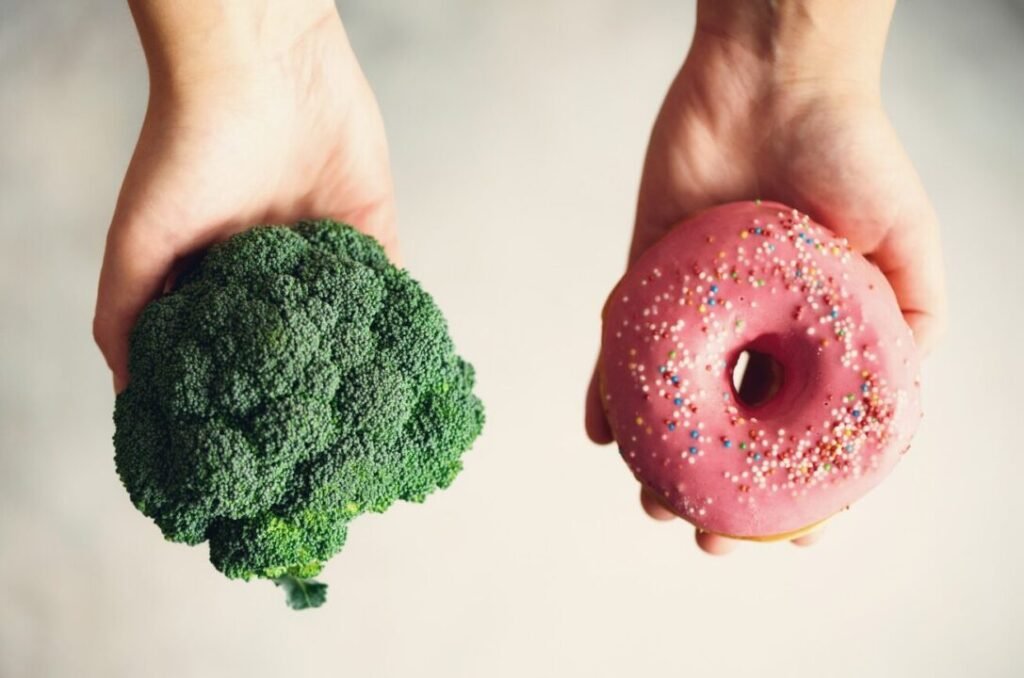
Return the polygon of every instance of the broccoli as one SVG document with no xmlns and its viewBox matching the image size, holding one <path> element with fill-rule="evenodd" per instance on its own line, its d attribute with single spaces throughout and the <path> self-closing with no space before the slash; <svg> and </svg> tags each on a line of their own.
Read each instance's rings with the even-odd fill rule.
<svg viewBox="0 0 1024 678">
<path fill-rule="evenodd" d="M 326 586 L 310 580 L 344 544 L 349 520 L 366 511 L 383 512 L 397 500 L 420 502 L 436 488 L 447 488 L 461 469 L 461 456 L 483 429 L 483 404 L 472 392 L 475 371 L 455 353 L 443 316 L 430 296 L 404 271 L 391 266 L 378 242 L 341 223 L 309 220 L 290 227 L 260 226 L 210 248 L 199 262 L 180 276 L 172 291 L 145 307 L 131 335 L 129 359 L 130 385 L 115 399 L 115 466 L 135 506 L 157 524 L 168 540 L 196 545 L 208 540 L 211 563 L 230 579 L 270 578 L 285 590 L 292 608 L 316 607 L 324 601 Z"/>
</svg>

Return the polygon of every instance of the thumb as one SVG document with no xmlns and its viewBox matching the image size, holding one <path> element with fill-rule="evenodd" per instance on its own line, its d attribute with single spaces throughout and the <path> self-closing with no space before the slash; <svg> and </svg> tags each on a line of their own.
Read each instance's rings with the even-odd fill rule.
<svg viewBox="0 0 1024 678">
<path fill-rule="evenodd" d="M 108 233 L 102 268 L 100 274 L 93 328 L 93 336 L 113 374 L 115 392 L 119 393 L 127 386 L 129 378 L 128 365 L 128 342 L 134 324 L 145 305 L 160 294 L 175 259 L 174 248 L 165 239 L 151 236 L 151 231 L 138 222 L 122 221 L 116 216 Z"/>
<path fill-rule="evenodd" d="M 902 182 L 902 195 L 897 198 L 867 199 L 851 204 L 832 206 L 811 206 L 810 214 L 820 213 L 824 223 L 841 235 L 848 237 L 852 245 L 878 267 L 892 287 L 904 317 L 911 329 L 922 356 L 926 356 L 943 334 L 947 316 L 947 305 L 944 278 L 943 259 L 938 220 L 919 181 Z"/>
<path fill-rule="evenodd" d="M 905 318 L 923 355 L 927 355 L 934 347 L 944 332 L 947 319 L 947 306 L 938 222 L 934 212 L 926 202 L 920 208 L 901 215 L 901 219 L 888 233 L 870 257 L 886 277 L 893 288 Z"/>
<path fill-rule="evenodd" d="M 613 441 L 614 437 L 604 412 L 601 400 L 598 371 L 600 367 L 596 365 L 588 387 L 585 405 L 585 431 L 592 442 L 601 445 L 607 444 Z"/>
</svg>

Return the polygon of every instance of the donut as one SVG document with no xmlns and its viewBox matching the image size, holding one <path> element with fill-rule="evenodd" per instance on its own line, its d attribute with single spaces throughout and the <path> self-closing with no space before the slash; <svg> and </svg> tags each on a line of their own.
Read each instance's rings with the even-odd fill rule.
<svg viewBox="0 0 1024 678">
<path fill-rule="evenodd" d="M 907 450 L 922 415 L 918 351 L 892 290 L 880 271 L 842 239 L 804 214 L 777 202 L 747 201 L 714 207 L 676 226 L 632 264 L 610 294 L 603 310 L 602 344 L 598 371 L 601 402 L 621 455 L 637 479 L 675 513 L 704 531 L 735 538 L 767 541 L 794 538 L 813 529 L 878 485 Z"/>
</svg>

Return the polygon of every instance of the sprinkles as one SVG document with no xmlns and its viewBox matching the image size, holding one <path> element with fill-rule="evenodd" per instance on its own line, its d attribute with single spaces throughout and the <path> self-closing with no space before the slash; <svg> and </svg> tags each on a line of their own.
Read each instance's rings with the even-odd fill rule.
<svg viewBox="0 0 1024 678">
<path fill-rule="evenodd" d="M 755 506 L 759 497 L 782 493 L 800 497 L 815 489 L 855 479 L 877 466 L 880 454 L 896 434 L 893 424 L 909 397 L 904 390 L 891 387 L 878 369 L 879 339 L 866 327 L 845 272 L 854 255 L 846 239 L 836 238 L 801 213 L 777 211 L 771 219 L 757 219 L 731 237 L 700 236 L 707 243 L 716 242 L 703 262 L 656 267 L 640 280 L 643 294 L 618 298 L 627 310 L 615 335 L 630 360 L 621 363 L 637 393 L 638 411 L 659 413 L 651 420 L 664 422 L 666 428 L 655 431 L 640 414 L 626 430 L 615 429 L 624 444 L 623 455 L 639 476 L 647 468 L 714 464 L 740 504 Z M 793 399 L 793 390 L 785 388 L 787 378 L 799 385 L 801 366 L 818 360 L 827 374 L 837 369 L 835 382 L 844 388 L 831 392 L 822 384 L 821 407 L 795 404 L 816 419 L 780 428 L 757 421 L 758 409 L 743 402 L 729 372 L 737 343 L 749 342 L 774 320 L 768 305 L 799 330 L 784 345 L 798 367 L 783 371 L 783 385 L 773 397 Z M 711 497 L 698 498 L 683 486 L 663 490 L 665 500 L 688 514 L 703 516 L 710 508 Z M 676 456 L 656 454 L 660 441 L 680 429 L 694 442 Z"/>
</svg>

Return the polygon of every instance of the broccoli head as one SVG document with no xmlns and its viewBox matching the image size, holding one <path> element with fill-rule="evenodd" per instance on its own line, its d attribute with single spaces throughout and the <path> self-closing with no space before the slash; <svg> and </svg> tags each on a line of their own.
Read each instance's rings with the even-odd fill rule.
<svg viewBox="0 0 1024 678">
<path fill-rule="evenodd" d="M 231 579 L 270 578 L 286 589 L 292 607 L 316 606 L 324 600 L 324 585 L 309 581 L 344 544 L 349 520 L 366 511 L 383 512 L 397 500 L 420 502 L 435 489 L 449 486 L 461 468 L 461 457 L 482 430 L 483 403 L 473 394 L 474 368 L 456 354 L 442 314 L 430 296 L 405 271 L 392 267 L 378 243 L 348 226 L 329 221 L 311 221 L 288 227 L 258 227 L 214 246 L 178 280 L 172 291 L 145 307 L 132 333 L 129 358 L 130 384 L 115 400 L 115 467 L 137 509 L 155 521 L 167 539 L 193 545 L 208 541 L 211 563 Z"/>
</svg>

